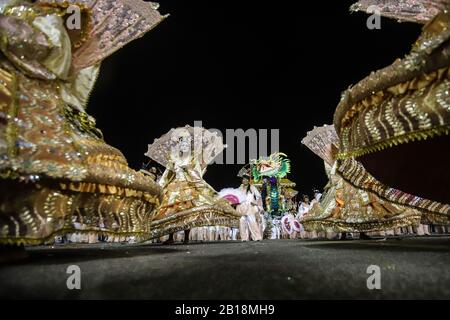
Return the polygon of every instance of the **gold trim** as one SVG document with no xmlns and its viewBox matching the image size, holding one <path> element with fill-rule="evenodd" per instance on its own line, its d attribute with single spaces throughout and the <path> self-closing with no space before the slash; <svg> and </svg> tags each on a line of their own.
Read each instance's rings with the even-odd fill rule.
<svg viewBox="0 0 450 320">
<path fill-rule="evenodd" d="M 450 131 L 450 124 L 439 126 L 440 127 L 433 128 L 412 132 L 399 136 L 390 138 L 384 141 L 379 142 L 369 147 L 364 147 L 351 151 L 339 153 L 337 156 L 337 159 L 342 160 L 349 158 L 355 157 L 359 157 L 364 155 L 381 151 L 387 148 L 415 141 L 425 140 L 437 136 L 448 135 Z"/>
<path fill-rule="evenodd" d="M 316 231 L 321 231 L 332 230 L 336 232 L 366 232 L 383 231 L 396 228 L 403 227 L 412 226 L 420 224 L 422 217 L 421 213 L 415 215 L 411 215 L 407 217 L 398 217 L 392 220 L 388 220 L 381 222 L 376 221 L 359 223 L 350 223 L 342 221 L 328 219 L 326 220 L 317 220 L 301 221 L 301 223 L 307 232 Z"/>
</svg>

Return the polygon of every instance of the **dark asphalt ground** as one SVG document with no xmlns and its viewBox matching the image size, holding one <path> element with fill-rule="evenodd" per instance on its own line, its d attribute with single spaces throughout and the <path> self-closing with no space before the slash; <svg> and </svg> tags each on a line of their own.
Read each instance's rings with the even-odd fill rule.
<svg viewBox="0 0 450 320">
<path fill-rule="evenodd" d="M 243 243 L 237 242 L 196 243 L 188 245 L 163 246 L 155 244 L 147 245 L 73 245 L 50 248 L 41 247 L 28 249 L 29 258 L 19 263 L 0 266 L 0 298 L 79 299 L 450 299 L 450 237 L 390 239 L 386 241 L 348 241 L 284 240 Z M 70 265 L 78 265 L 81 269 L 81 290 L 68 290 L 66 284 L 69 275 L 65 272 Z M 367 285 L 367 268 L 371 265 L 378 265 L 381 269 L 381 290 L 368 290 Z"/>
</svg>

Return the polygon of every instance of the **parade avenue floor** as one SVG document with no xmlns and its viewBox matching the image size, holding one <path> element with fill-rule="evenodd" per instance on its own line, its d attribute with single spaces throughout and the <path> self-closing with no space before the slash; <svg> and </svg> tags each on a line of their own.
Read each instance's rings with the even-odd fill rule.
<svg viewBox="0 0 450 320">
<path fill-rule="evenodd" d="M 166 246 L 158 244 L 125 245 L 121 244 L 74 245 L 27 248 L 28 258 L 18 263 L 0 266 L 0 298 L 79 299 L 450 299 L 450 236 L 432 237 L 393 239 L 382 241 L 371 241 L 269 240 L 245 243 L 235 242 L 194 243 L 187 245 Z M 67 286 L 69 275 L 66 270 L 72 265 L 79 266 L 81 290 L 69 290 Z M 379 266 L 381 289 L 368 290 L 368 266 Z"/>
</svg>

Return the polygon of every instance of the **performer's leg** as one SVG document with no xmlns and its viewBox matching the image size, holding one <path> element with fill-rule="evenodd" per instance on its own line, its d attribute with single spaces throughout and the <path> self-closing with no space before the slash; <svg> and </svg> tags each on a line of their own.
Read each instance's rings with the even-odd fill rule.
<svg viewBox="0 0 450 320">
<path fill-rule="evenodd" d="M 424 230 L 424 226 L 421 224 L 418 225 L 416 229 L 417 235 L 422 236 L 425 234 Z"/>
<path fill-rule="evenodd" d="M 188 244 L 189 243 L 190 231 L 191 231 L 189 228 L 188 230 L 184 230 L 184 244 Z"/>
<path fill-rule="evenodd" d="M 249 241 L 249 233 L 248 228 L 247 217 L 245 216 L 240 218 L 240 227 L 239 231 L 240 233 L 241 241 Z"/>
<path fill-rule="evenodd" d="M 174 244 L 174 233 L 172 233 L 168 236 L 170 237 L 165 241 L 164 240 L 163 244 L 168 245 Z"/>
<path fill-rule="evenodd" d="M 261 229 L 257 221 L 256 217 L 254 213 L 252 213 L 248 215 L 248 224 L 251 237 L 253 241 L 261 241 L 262 239 Z"/>
</svg>

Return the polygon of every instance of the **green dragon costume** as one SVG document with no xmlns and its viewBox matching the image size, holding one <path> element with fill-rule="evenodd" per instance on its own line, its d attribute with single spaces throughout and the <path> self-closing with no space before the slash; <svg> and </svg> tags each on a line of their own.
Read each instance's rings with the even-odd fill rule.
<svg viewBox="0 0 450 320">
<path fill-rule="evenodd" d="M 266 200 L 263 204 L 264 209 L 272 215 L 280 215 L 282 210 L 282 202 L 281 187 L 283 183 L 283 180 L 291 170 L 291 166 L 290 161 L 285 153 L 275 153 L 267 157 L 263 157 L 257 160 L 254 160 L 250 162 L 252 176 L 256 185 L 260 184 L 262 191 L 262 198 Z M 291 187 L 292 183 L 288 186 Z"/>
</svg>

